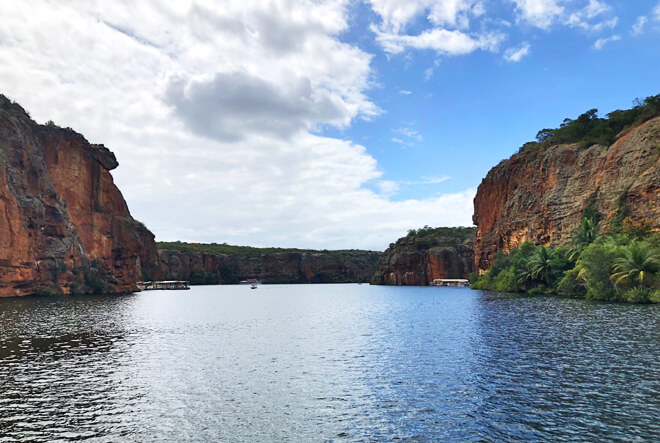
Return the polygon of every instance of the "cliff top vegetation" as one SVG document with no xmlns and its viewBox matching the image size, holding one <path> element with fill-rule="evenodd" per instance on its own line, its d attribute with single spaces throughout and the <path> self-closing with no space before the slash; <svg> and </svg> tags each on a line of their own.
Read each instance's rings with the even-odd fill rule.
<svg viewBox="0 0 660 443">
<path fill-rule="evenodd" d="M 472 242 L 476 231 L 476 227 L 438 227 L 434 228 L 427 225 L 422 228 L 416 229 L 410 229 L 405 237 L 400 238 L 396 243 L 392 243 L 389 247 L 404 250 L 423 250 L 438 246 L 456 246 L 457 243 Z"/>
<path fill-rule="evenodd" d="M 660 94 L 642 99 L 637 99 L 633 102 L 634 106 L 630 109 L 613 111 L 607 114 L 605 118 L 598 117 L 598 110 L 594 108 L 582 114 L 576 119 L 565 118 L 559 128 L 550 129 L 546 128 L 539 131 L 536 137 L 537 141 L 526 143 L 521 149 L 522 153 L 540 147 L 545 147 L 553 145 L 579 143 L 580 147 L 585 148 L 595 144 L 610 146 L 622 132 L 630 128 L 641 124 L 655 117 L 660 116 Z"/>
<path fill-rule="evenodd" d="M 205 253 L 217 255 L 240 255 L 252 258 L 259 257 L 264 254 L 285 253 L 299 253 L 328 254 L 334 256 L 348 258 L 354 254 L 369 253 L 381 254 L 377 251 L 369 251 L 353 249 L 349 250 L 319 250 L 288 248 L 278 248 L 274 247 L 266 248 L 261 248 L 246 246 L 241 246 L 229 245 L 225 243 L 189 243 L 177 241 L 175 242 L 157 242 L 158 249 L 165 250 L 173 250 L 190 253 Z"/>
</svg>

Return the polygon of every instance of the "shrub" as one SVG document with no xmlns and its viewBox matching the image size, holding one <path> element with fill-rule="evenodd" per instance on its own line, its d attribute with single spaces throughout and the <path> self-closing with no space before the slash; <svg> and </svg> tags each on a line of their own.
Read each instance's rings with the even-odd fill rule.
<svg viewBox="0 0 660 443">
<path fill-rule="evenodd" d="M 618 300 L 618 295 L 615 287 L 610 278 L 614 264 L 614 260 L 620 255 L 619 250 L 620 246 L 611 240 L 607 242 L 597 242 L 590 245 L 583 251 L 577 265 L 579 272 L 578 277 L 582 279 L 587 287 L 586 298 L 594 300 L 606 300 L 613 301 Z"/>
<path fill-rule="evenodd" d="M 579 277 L 580 269 L 576 267 L 566 272 L 562 278 L 559 281 L 557 285 L 557 292 L 561 294 L 573 296 L 584 296 L 587 291 L 583 280 Z"/>
<path fill-rule="evenodd" d="M 631 288 L 624 292 L 623 297 L 625 300 L 631 303 L 649 303 L 652 295 L 652 292 L 650 288 L 640 287 Z"/>
<path fill-rule="evenodd" d="M 519 292 L 520 288 L 518 282 L 518 278 L 512 268 L 509 268 L 500 273 L 496 282 L 495 281 L 494 289 L 499 292 Z"/>
</svg>

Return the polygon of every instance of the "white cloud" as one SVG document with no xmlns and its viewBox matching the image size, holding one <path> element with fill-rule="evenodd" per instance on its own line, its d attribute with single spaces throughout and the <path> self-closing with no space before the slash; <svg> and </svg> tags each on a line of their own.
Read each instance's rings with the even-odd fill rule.
<svg viewBox="0 0 660 443">
<path fill-rule="evenodd" d="M 4 3 L 0 31 L 0 76 L 3 92 L 26 107 L 38 121 L 54 120 L 58 125 L 74 127 L 93 142 L 103 142 L 116 153 L 121 166 L 112 172 L 134 215 L 152 229 L 160 240 L 212 241 L 265 246 L 336 248 L 359 247 L 381 249 L 415 225 L 471 225 L 473 190 L 416 200 L 392 201 L 386 196 L 396 188 L 381 178 L 384 173 L 365 148 L 350 141 L 316 135 L 312 132 L 322 125 L 346 126 L 356 118 L 371 118 L 381 111 L 366 95 L 372 83 L 371 55 L 339 39 L 339 34 L 347 29 L 347 0 L 295 1 L 228 0 L 221 2 L 133 2 L 129 0 L 99 3 L 26 0 Z M 434 37 L 437 50 L 448 52 L 489 46 L 477 38 L 460 34 Z"/>
<path fill-rule="evenodd" d="M 642 34 L 643 32 L 644 27 L 648 20 L 646 16 L 640 16 L 636 21 L 632 27 L 631 33 L 636 36 Z"/>
<path fill-rule="evenodd" d="M 482 31 L 478 34 L 465 32 L 470 28 L 470 19 L 483 16 L 486 10 L 483 1 L 477 0 L 410 0 L 402 2 L 398 0 L 369 0 L 373 10 L 381 17 L 381 24 L 372 24 L 371 29 L 375 34 L 377 41 L 388 54 L 398 54 L 408 49 L 430 49 L 446 55 L 458 55 L 467 54 L 480 49 L 495 51 L 506 36 L 498 32 L 486 32 Z M 405 32 L 406 26 L 424 13 L 431 26 L 416 35 L 411 35 Z"/>
<path fill-rule="evenodd" d="M 407 185 L 420 185 L 439 184 L 451 179 L 451 177 L 447 176 L 443 176 L 441 177 L 423 177 L 419 180 L 415 181 L 406 181 L 402 182 L 402 184 Z"/>
<path fill-rule="evenodd" d="M 407 90 L 401 90 L 400 89 L 399 94 L 404 95 L 411 95 L 412 93 L 411 91 Z"/>
<path fill-rule="evenodd" d="M 483 2 L 478 0 L 408 0 L 404 1 L 396 0 L 369 0 L 373 10 L 381 17 L 382 21 L 381 29 L 387 32 L 396 34 L 404 31 L 406 26 L 417 17 L 426 12 L 428 21 L 437 26 L 445 26 L 461 28 L 468 28 L 470 16 L 479 17 L 485 13 L 485 8 Z"/>
<path fill-rule="evenodd" d="M 412 49 L 427 49 L 434 50 L 439 53 L 449 55 L 464 55 L 479 50 L 483 50 L 496 51 L 504 39 L 505 35 L 498 33 L 472 36 L 456 30 L 452 31 L 436 28 L 426 31 L 418 35 L 406 35 L 387 33 L 382 32 L 377 28 L 372 25 L 372 30 L 376 35 L 376 39 L 387 53 L 394 54 L 398 54 L 409 48 Z"/>
<path fill-rule="evenodd" d="M 570 14 L 566 20 L 566 24 L 571 27 L 578 27 L 591 32 L 597 33 L 607 29 L 614 29 L 618 23 L 618 17 L 615 16 L 611 18 L 593 22 L 593 19 L 608 13 L 612 11 L 612 8 L 608 5 L 597 0 L 590 0 L 587 6 Z"/>
<path fill-rule="evenodd" d="M 515 3 L 519 21 L 524 21 L 539 28 L 546 29 L 550 27 L 558 17 L 562 15 L 564 11 L 564 7 L 559 5 L 558 0 L 511 0 Z"/>
<path fill-rule="evenodd" d="M 468 29 L 470 22 L 470 15 L 477 17 L 485 14 L 485 8 L 482 2 L 478 2 L 473 0 L 441 0 L 433 3 L 428 17 L 431 22 L 438 26 L 445 26 L 456 27 L 462 29 Z"/>
<path fill-rule="evenodd" d="M 588 0 L 587 5 L 575 10 L 576 3 L 563 0 L 511 0 L 516 6 L 517 21 L 528 23 L 539 28 L 547 30 L 553 25 L 563 25 L 575 28 L 581 28 L 587 31 L 596 33 L 608 29 L 613 29 L 618 24 L 618 17 L 612 16 L 613 8 L 603 0 Z M 609 15 L 611 17 L 602 19 L 603 15 Z"/>
<path fill-rule="evenodd" d="M 504 53 L 504 59 L 508 62 L 519 62 L 523 58 L 529 54 L 530 50 L 530 44 L 524 41 L 519 47 L 515 48 L 511 48 L 507 49 Z"/>
<path fill-rule="evenodd" d="M 436 68 L 441 65 L 440 64 L 440 59 L 435 59 L 432 66 L 431 66 L 424 71 L 425 76 L 425 80 L 429 80 L 432 78 Z"/>
<path fill-rule="evenodd" d="M 652 12 L 656 21 L 660 21 L 660 1 L 657 6 L 656 5 Z"/>
<path fill-rule="evenodd" d="M 399 192 L 400 186 L 397 182 L 388 180 L 381 180 L 376 183 L 376 186 L 380 193 L 385 196 L 390 196 L 394 195 Z"/>
<path fill-rule="evenodd" d="M 621 39 L 621 35 L 615 35 L 605 38 L 598 39 L 594 44 L 594 48 L 598 50 L 600 50 L 607 44 L 611 42 L 617 41 Z"/>
<path fill-rule="evenodd" d="M 423 139 L 422 135 L 417 132 L 417 131 L 407 127 L 401 127 L 393 130 L 393 132 L 400 134 L 408 138 L 418 142 L 421 142 Z"/>
</svg>

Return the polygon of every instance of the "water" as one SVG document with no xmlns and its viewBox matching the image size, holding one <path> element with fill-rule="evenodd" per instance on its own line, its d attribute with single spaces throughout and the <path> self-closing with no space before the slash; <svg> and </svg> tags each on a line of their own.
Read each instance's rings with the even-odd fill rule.
<svg viewBox="0 0 660 443">
<path fill-rule="evenodd" d="M 89 440 L 102 441 L 243 441 L 410 440 L 418 441 L 660 439 L 660 306 L 615 305 L 556 298 L 517 298 L 460 288 L 378 287 L 363 285 L 272 285 L 253 291 L 244 286 L 196 287 L 189 291 L 155 291 L 127 296 L 57 297 L 0 300 L 0 441 Z"/>
</svg>

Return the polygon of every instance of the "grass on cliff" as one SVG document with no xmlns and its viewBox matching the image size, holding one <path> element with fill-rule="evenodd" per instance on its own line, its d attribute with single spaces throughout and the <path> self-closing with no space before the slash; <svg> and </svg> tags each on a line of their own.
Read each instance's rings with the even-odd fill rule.
<svg viewBox="0 0 660 443">
<path fill-rule="evenodd" d="M 635 99 L 633 108 L 625 110 L 616 110 L 611 112 L 604 118 L 598 118 L 598 109 L 592 109 L 582 114 L 575 120 L 568 118 L 564 119 L 559 128 L 539 130 L 536 142 L 528 142 L 521 148 L 521 152 L 527 152 L 536 148 L 559 144 L 566 144 L 579 143 L 580 147 L 585 148 L 595 144 L 610 146 L 622 131 L 641 124 L 655 117 L 660 116 L 660 94 L 642 99 Z"/>
<path fill-rule="evenodd" d="M 353 250 L 317 250 L 290 248 L 259 248 L 247 246 L 241 246 L 229 245 L 225 243 L 188 243 L 178 241 L 174 242 L 157 242 L 158 249 L 163 250 L 172 250 L 189 253 L 204 253 L 216 255 L 239 255 L 251 258 L 261 257 L 263 254 L 286 253 L 302 253 L 327 254 L 334 257 L 350 260 L 355 254 L 366 253 L 380 254 L 375 251 Z"/>
<path fill-rule="evenodd" d="M 535 246 L 528 242 L 506 254 L 498 253 L 490 269 L 482 277 L 474 274 L 470 277 L 472 288 L 494 290 L 499 292 L 539 294 L 561 294 L 582 297 L 593 300 L 640 303 L 660 302 L 660 233 L 653 231 L 649 221 L 625 219 L 620 230 L 601 234 L 598 220 L 584 217 L 579 229 L 574 232 L 572 241 L 563 247 Z"/>
</svg>

